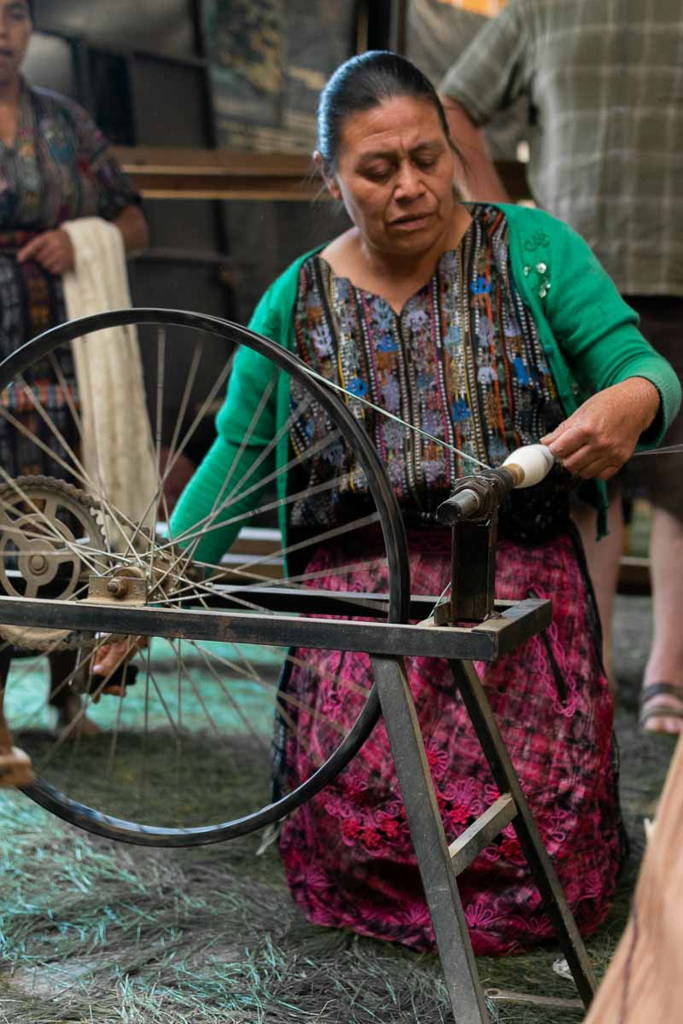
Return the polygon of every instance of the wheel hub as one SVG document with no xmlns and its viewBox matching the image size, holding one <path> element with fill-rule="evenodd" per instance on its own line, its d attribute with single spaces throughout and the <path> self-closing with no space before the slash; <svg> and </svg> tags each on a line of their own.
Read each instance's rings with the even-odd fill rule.
<svg viewBox="0 0 683 1024">
<path fill-rule="evenodd" d="M 46 574 L 48 569 L 49 564 L 45 555 L 41 554 L 30 555 L 28 562 L 28 566 L 31 573 L 42 576 Z"/>
</svg>

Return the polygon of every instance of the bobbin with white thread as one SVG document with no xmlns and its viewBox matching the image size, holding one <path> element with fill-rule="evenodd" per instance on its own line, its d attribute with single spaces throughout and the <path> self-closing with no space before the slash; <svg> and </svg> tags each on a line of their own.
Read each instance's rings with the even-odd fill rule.
<svg viewBox="0 0 683 1024">
<path fill-rule="evenodd" d="M 518 448 L 506 458 L 501 467 L 508 471 L 513 476 L 513 489 L 521 489 L 536 485 L 544 479 L 553 467 L 555 459 L 547 446 L 538 443 Z"/>
</svg>

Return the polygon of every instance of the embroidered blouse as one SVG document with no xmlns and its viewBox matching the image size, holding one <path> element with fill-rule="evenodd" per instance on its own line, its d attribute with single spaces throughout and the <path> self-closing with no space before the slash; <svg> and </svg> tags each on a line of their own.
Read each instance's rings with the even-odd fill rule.
<svg viewBox="0 0 683 1024">
<path fill-rule="evenodd" d="M 17 132 L 13 146 L 0 143 L 0 231 L 42 231 L 54 228 L 67 219 L 97 215 L 112 221 L 129 204 L 140 202 L 140 198 L 111 152 L 108 141 L 83 109 L 71 100 L 45 90 L 33 88 L 22 82 L 18 108 Z"/>
<path fill-rule="evenodd" d="M 314 370 L 396 417 L 392 420 L 359 401 L 346 400 L 374 441 L 397 497 L 410 518 L 432 522 L 438 504 L 447 497 L 455 480 L 483 463 L 498 466 L 517 446 L 535 442 L 562 420 L 562 411 L 534 323 L 516 290 L 509 274 L 507 219 L 499 209 L 481 204 L 472 209 L 473 219 L 458 249 L 444 252 L 431 279 L 396 313 L 385 299 L 336 276 L 321 255 L 313 255 L 301 266 L 295 322 L 298 355 Z M 341 505 L 358 504 L 365 490 L 364 475 L 341 440 L 335 455 L 343 462 L 338 486 L 318 491 L 294 505 L 291 524 L 310 527 L 338 520 Z M 296 416 L 291 443 L 308 467 L 309 483 L 316 486 L 340 473 L 328 446 L 310 459 L 305 455 L 332 432 L 332 426 L 323 410 L 310 408 Z M 305 397 L 295 385 L 291 395 L 292 411 Z"/>
<path fill-rule="evenodd" d="M 65 221 L 86 216 L 99 216 L 113 221 L 126 206 L 140 203 L 140 197 L 114 157 L 106 138 L 83 109 L 70 100 L 46 90 L 33 88 L 22 80 L 18 104 L 16 137 L 10 146 L 0 142 L 0 360 L 38 334 L 66 319 L 62 280 L 33 259 L 19 264 L 16 253 L 37 233 L 56 228 Z M 4 422 L 0 423 L 0 463 L 15 476 L 24 472 L 56 473 L 55 463 L 35 462 L 37 451 Z M 62 388 L 56 381 L 48 359 L 34 365 L 25 378 L 37 389 L 41 403 L 51 413 L 63 435 L 71 429 L 69 409 Z M 0 393 L 0 406 L 21 414 L 27 412 L 21 391 L 9 388 Z M 63 345 L 59 355 L 63 375 L 70 389 L 75 387 L 70 348 Z M 54 443 L 48 430 L 48 444 Z"/>
</svg>

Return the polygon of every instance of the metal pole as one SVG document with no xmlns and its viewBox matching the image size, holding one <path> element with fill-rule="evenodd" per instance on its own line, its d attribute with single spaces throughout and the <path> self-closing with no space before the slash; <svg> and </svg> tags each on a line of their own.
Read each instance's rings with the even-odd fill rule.
<svg viewBox="0 0 683 1024">
<path fill-rule="evenodd" d="M 407 42 L 407 30 L 408 0 L 392 0 L 391 9 L 391 49 L 398 54 L 405 55 Z"/>
<path fill-rule="evenodd" d="M 489 1020 L 455 876 L 425 754 L 423 742 L 410 690 L 401 658 L 372 658 L 373 670 L 386 727 L 432 922 L 450 1001 L 456 1024 L 488 1024 Z"/>
<path fill-rule="evenodd" d="M 589 1006 L 598 985 L 582 939 L 549 856 L 543 844 L 534 819 L 478 675 L 471 662 L 450 661 L 455 679 L 497 785 L 501 793 L 509 792 L 517 808 L 517 814 L 512 823 L 548 912 L 556 927 L 561 947 L 565 955 L 584 1005 Z"/>
</svg>

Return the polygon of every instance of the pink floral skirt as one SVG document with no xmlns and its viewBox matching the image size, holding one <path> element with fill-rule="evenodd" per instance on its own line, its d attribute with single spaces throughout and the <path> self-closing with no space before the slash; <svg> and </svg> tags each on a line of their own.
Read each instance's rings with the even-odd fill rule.
<svg viewBox="0 0 683 1024">
<path fill-rule="evenodd" d="M 573 536 L 564 535 L 546 544 L 528 547 L 501 540 L 498 553 L 497 596 L 517 600 L 532 595 L 553 600 L 553 621 L 545 636 L 536 636 L 497 663 L 477 665 L 516 770 L 582 933 L 591 933 L 603 919 L 614 891 L 623 851 L 612 735 L 613 705 L 601 663 L 599 626 L 581 555 Z M 292 896 L 310 921 L 400 943 L 418 950 L 432 949 L 434 938 L 384 724 L 380 722 L 357 756 L 333 782 L 285 821 L 279 844 Z M 448 841 L 460 834 L 499 794 L 445 659 L 407 658 L 406 666 Z M 366 654 L 298 648 L 284 690 L 292 697 L 284 746 L 284 779 L 289 787 L 310 775 L 355 721 L 373 677 Z M 476 954 L 508 954 L 552 938 L 554 933 L 513 830 L 512 825 L 459 876 L 459 889 Z M 314 583 L 332 589 L 378 592 L 387 586 L 383 568 L 370 543 L 363 562 L 338 574 L 336 568 L 359 560 L 359 553 L 329 547 L 317 551 L 308 571 L 330 573 Z M 441 594 L 450 572 L 450 532 L 439 529 L 409 534 L 412 592 L 418 594 Z"/>
</svg>

